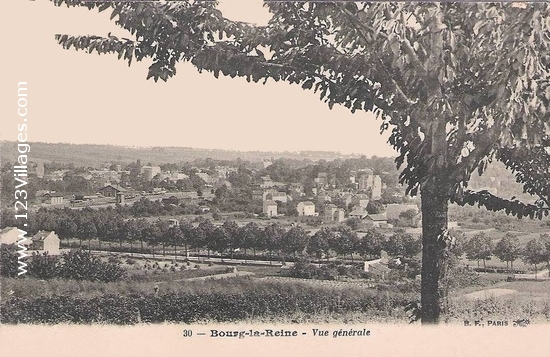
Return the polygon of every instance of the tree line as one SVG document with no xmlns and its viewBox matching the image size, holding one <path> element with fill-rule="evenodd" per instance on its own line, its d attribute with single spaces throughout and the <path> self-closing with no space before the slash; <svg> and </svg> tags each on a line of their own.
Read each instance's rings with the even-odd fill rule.
<svg viewBox="0 0 550 357">
<path fill-rule="evenodd" d="M 469 260 L 474 260 L 478 262 L 482 261 L 484 269 L 486 266 L 486 261 L 495 256 L 499 259 L 504 262 L 512 269 L 514 261 L 521 259 L 527 264 L 534 265 L 536 273 L 537 266 L 546 263 L 550 268 L 550 235 L 546 234 L 542 234 L 538 237 L 533 238 L 522 246 L 519 238 L 515 235 L 508 233 L 495 244 L 492 239 L 483 232 L 480 232 L 467 240 L 463 239 L 462 247 L 462 251 Z"/>
<path fill-rule="evenodd" d="M 171 221 L 159 219 L 128 218 L 115 209 L 110 207 L 103 209 L 95 210 L 87 208 L 80 210 L 63 209 L 51 210 L 40 209 L 34 216 L 29 234 L 33 234 L 39 230 L 55 231 L 62 240 L 78 239 L 82 248 L 82 242 L 99 239 L 99 249 L 107 245 L 110 250 L 116 244 L 121 250 L 124 244 L 130 244 L 130 251 L 136 243 L 138 251 L 143 252 L 145 245 L 152 248 L 161 247 L 164 255 L 170 247 L 177 256 L 178 247 L 184 247 L 186 254 L 194 249 L 198 253 L 202 250 L 219 253 L 223 255 L 243 251 L 245 256 L 251 252 L 255 257 L 258 252 L 267 252 L 269 257 L 288 258 L 306 253 L 317 258 L 327 258 L 333 253 L 344 258 L 348 257 L 353 260 L 355 255 L 372 258 L 380 256 L 382 249 L 392 256 L 412 257 L 420 252 L 420 240 L 400 230 L 388 236 L 373 228 L 359 234 L 347 225 L 324 227 L 312 234 L 299 225 L 293 225 L 287 228 L 276 222 L 263 227 L 253 221 L 241 227 L 234 220 L 227 220 L 217 227 L 211 220 L 200 217 L 194 221 L 189 220 Z"/>
</svg>

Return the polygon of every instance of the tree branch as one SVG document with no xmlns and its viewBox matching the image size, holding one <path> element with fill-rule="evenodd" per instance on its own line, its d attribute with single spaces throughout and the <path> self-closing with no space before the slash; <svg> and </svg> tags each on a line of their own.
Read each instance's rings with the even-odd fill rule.
<svg viewBox="0 0 550 357">
<path fill-rule="evenodd" d="M 428 74 L 426 70 L 420 61 L 416 52 L 412 46 L 409 40 L 405 38 L 400 42 L 403 46 L 405 51 L 411 58 L 411 62 L 416 71 L 422 76 L 426 78 L 428 77 Z"/>
</svg>

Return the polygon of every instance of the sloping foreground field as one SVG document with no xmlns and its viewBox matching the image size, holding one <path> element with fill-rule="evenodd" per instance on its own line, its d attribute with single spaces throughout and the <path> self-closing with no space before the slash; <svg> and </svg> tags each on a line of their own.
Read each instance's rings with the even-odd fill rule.
<svg viewBox="0 0 550 357">
<path fill-rule="evenodd" d="M 173 282 L 169 287 L 154 293 L 154 283 L 119 282 L 115 283 L 73 282 L 59 280 L 41 281 L 33 279 L 4 279 L 2 286 L 2 323 L 8 324 L 29 323 L 88 323 L 133 324 L 142 322 L 153 323 L 173 322 L 178 323 L 260 321 L 298 322 L 303 323 L 311 322 L 352 321 L 359 319 L 366 321 L 407 321 L 403 306 L 415 298 L 416 294 L 396 289 L 392 292 L 358 287 L 348 287 L 344 288 L 321 286 L 296 282 L 281 282 L 261 281 L 247 277 L 238 277 L 229 279 L 218 280 Z"/>
<path fill-rule="evenodd" d="M 377 322 L 409 322 L 404 306 L 418 299 L 417 285 L 389 286 L 376 289 L 359 286 L 331 286 L 300 282 L 268 281 L 242 277 L 221 280 L 193 281 L 174 282 L 155 293 L 155 283 L 118 282 L 110 283 L 64 281 L 60 280 L 41 281 L 34 279 L 2 279 L 1 319 L 3 324 L 66 323 L 89 324 L 187 323 L 234 323 L 238 322 L 261 323 L 271 322 L 284 323 L 354 323 Z M 528 319 L 531 323 L 550 322 L 550 282 L 512 282 L 486 288 L 509 292 L 503 295 L 479 293 L 480 299 L 461 296 L 445 299 L 443 320 L 455 324 L 467 319 L 505 320 Z"/>
</svg>

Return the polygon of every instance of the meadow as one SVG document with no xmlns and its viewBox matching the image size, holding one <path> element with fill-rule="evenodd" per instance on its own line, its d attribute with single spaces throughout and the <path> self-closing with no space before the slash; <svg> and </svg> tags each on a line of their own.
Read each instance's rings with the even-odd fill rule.
<svg viewBox="0 0 550 357">
<path fill-rule="evenodd" d="M 117 262 L 125 271 L 123 278 L 108 282 L 60 278 L 40 279 L 31 277 L 17 278 L 2 277 L 0 287 L 2 324 L 49 324 L 68 323 L 91 324 L 186 323 L 359 323 L 377 322 L 390 323 L 408 323 L 411 315 L 405 310 L 408 305 L 419 301 L 419 281 L 393 274 L 383 279 L 354 279 L 350 281 L 337 281 L 291 278 L 288 267 L 239 265 L 236 271 L 253 275 L 213 279 L 235 270 L 227 265 L 170 260 L 158 258 L 154 260 L 135 257 L 102 256 L 102 262 Z M 534 323 L 550 321 L 550 281 L 506 281 L 507 274 L 481 274 L 470 271 L 463 271 L 464 276 L 443 301 L 442 322 L 455 323 L 472 319 L 527 319 Z M 467 294 L 484 291 L 489 289 L 503 289 L 514 292 L 507 295 L 476 299 L 466 298 Z M 201 277 L 210 278 L 202 281 L 192 280 Z"/>
</svg>

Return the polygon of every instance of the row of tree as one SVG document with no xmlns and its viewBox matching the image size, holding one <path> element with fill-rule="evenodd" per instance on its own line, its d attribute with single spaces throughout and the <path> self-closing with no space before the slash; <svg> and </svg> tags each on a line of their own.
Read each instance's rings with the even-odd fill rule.
<svg viewBox="0 0 550 357">
<path fill-rule="evenodd" d="M 547 263 L 550 267 L 550 235 L 546 234 L 541 234 L 539 238 L 534 238 L 529 241 L 523 246 L 522 246 L 518 237 L 510 233 L 507 234 L 495 244 L 493 242 L 491 238 L 484 233 L 481 232 L 464 241 L 462 248 L 468 259 L 479 261 L 483 261 L 484 269 L 486 261 L 494 255 L 513 269 L 513 262 L 521 258 L 525 263 L 534 265 L 536 272 L 538 264 Z"/>
<path fill-rule="evenodd" d="M 306 253 L 319 257 L 329 257 L 332 251 L 342 257 L 349 256 L 352 260 L 355 253 L 365 257 L 373 257 L 380 256 L 381 249 L 387 251 L 390 255 L 412 257 L 420 252 L 420 241 L 409 234 L 399 231 L 388 237 L 373 228 L 360 235 L 347 225 L 342 225 L 329 228 L 325 227 L 313 234 L 308 233 L 302 226 L 296 225 L 286 229 L 277 222 L 262 228 L 253 221 L 241 227 L 231 220 L 227 220 L 219 227 L 207 218 L 196 222 L 182 220 L 177 223 L 159 219 L 154 221 L 143 218 L 127 218 L 112 208 L 98 210 L 84 209 L 79 211 L 67 209 L 38 211 L 31 223 L 31 234 L 39 230 L 55 231 L 62 240 L 76 238 L 81 242 L 93 239 L 99 239 L 99 249 L 102 244 L 108 244 L 110 249 L 114 243 L 122 247 L 123 243 L 139 243 L 142 252 L 145 244 L 151 247 L 162 246 L 164 255 L 167 247 L 173 247 L 176 255 L 177 247 L 184 247 L 186 252 L 190 249 L 204 249 L 215 252 L 232 254 L 237 250 L 243 250 L 245 254 L 251 250 L 255 256 L 257 251 L 268 252 L 270 256 L 277 254 L 293 255 Z"/>
</svg>

